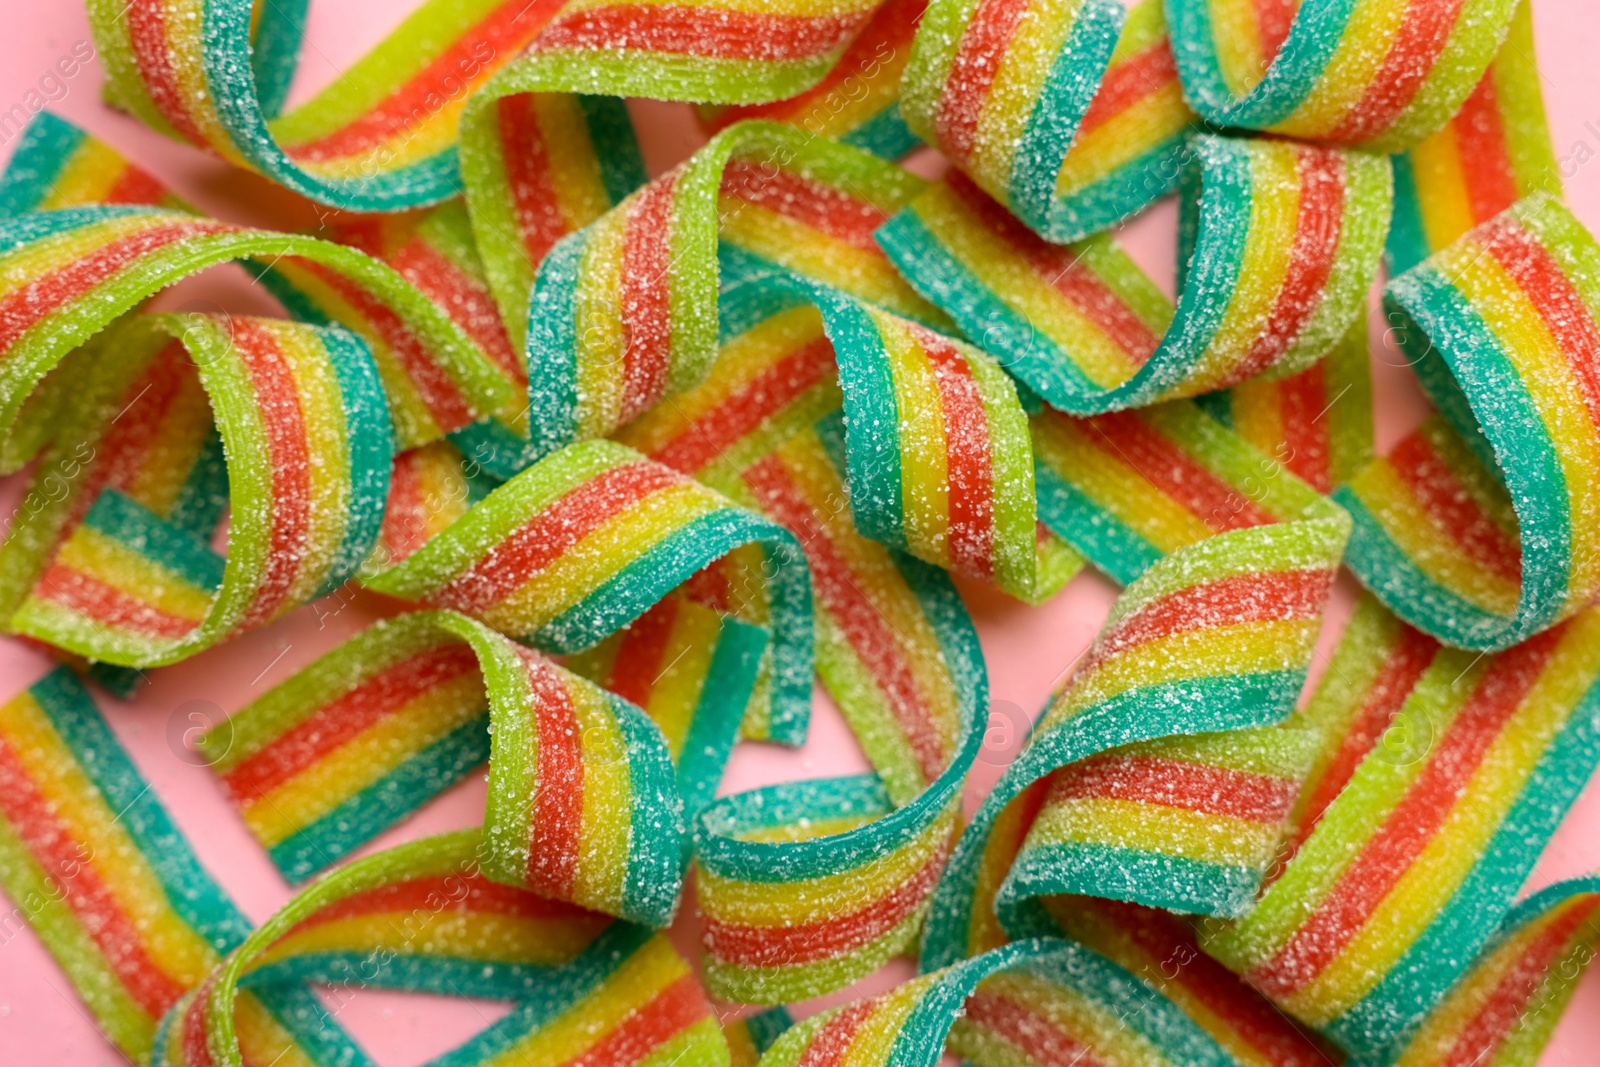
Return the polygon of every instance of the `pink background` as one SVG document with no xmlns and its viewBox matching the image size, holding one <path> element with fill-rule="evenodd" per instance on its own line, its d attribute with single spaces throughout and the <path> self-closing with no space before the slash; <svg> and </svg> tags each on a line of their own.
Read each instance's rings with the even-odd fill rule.
<svg viewBox="0 0 1600 1067">
<path fill-rule="evenodd" d="M 254 921 L 265 920 L 291 893 L 226 801 L 213 776 L 181 747 L 186 729 L 233 711 L 398 605 L 369 593 L 330 599 L 177 666 L 156 671 L 133 702 L 122 704 L 97 692 L 110 723 L 200 855 Z M 45 76 L 53 109 L 100 135 L 203 207 L 223 218 L 281 227 L 308 226 L 315 222 L 273 187 L 162 138 L 101 106 L 99 66 L 91 64 L 62 88 L 47 78 L 57 59 L 92 38 L 78 0 L 6 0 L 5 32 L 0 35 L 0 113 L 25 100 Z M 988 659 L 994 716 L 983 754 L 968 787 L 969 804 L 993 783 L 1052 687 L 1088 645 L 1116 592 L 1111 583 L 1088 571 L 1049 604 L 1033 610 L 986 590 L 963 587 Z M 1592 0 L 1535 0 L 1538 46 L 1550 123 L 1572 206 L 1591 229 L 1600 229 L 1600 95 L 1593 80 L 1600 33 Z M 124 1062 L 100 1034 L 57 967 L 30 931 L 0 941 L 0 1064 L 71 1063 L 91 1067 Z M 339 1011 L 339 1019 L 384 1067 L 421 1064 L 485 1026 L 505 1009 L 500 1005 L 377 992 L 359 994 Z M 293 99 L 299 100 L 326 84 L 383 36 L 412 5 L 358 0 L 316 0 Z M 820 692 L 810 742 L 795 752 L 745 744 L 736 753 L 722 789 L 733 792 L 780 780 L 860 770 L 866 765 L 835 711 Z M 1600 865 L 1600 786 L 1591 786 L 1551 843 L 1529 883 L 1530 890 Z M 1385 448 L 1417 420 L 1425 407 L 1409 374 L 1375 329 L 1373 339 L 1380 448 Z M 1541 1063 L 1593 1063 L 1600 1034 L 1600 973 L 1587 976 Z M 684 106 L 646 102 L 634 106 L 649 163 L 656 173 L 687 155 L 700 140 Z M 479 773 L 370 846 L 368 852 L 433 832 L 473 824 L 481 817 L 484 787 Z M 222 303 L 234 312 L 272 310 L 270 301 L 220 272 L 163 295 L 166 306 L 200 310 Z M 1123 238 L 1142 265 L 1170 284 L 1175 212 L 1167 202 L 1127 229 Z M 30 684 L 51 666 L 46 657 L 0 638 L 0 699 Z M 1348 611 L 1353 587 L 1346 578 L 1317 656 L 1320 668 Z M 697 953 L 692 906 L 673 934 L 691 960 Z M 857 995 L 911 974 L 903 962 L 855 987 Z M 15 505 L 22 483 L 17 477 L 0 480 L 0 512 Z M 798 1015 L 853 996 L 842 994 L 797 1008 Z M 15 137 L 0 141 L 0 161 L 10 157 Z M 922 157 L 916 168 L 931 174 L 941 163 Z"/>
</svg>

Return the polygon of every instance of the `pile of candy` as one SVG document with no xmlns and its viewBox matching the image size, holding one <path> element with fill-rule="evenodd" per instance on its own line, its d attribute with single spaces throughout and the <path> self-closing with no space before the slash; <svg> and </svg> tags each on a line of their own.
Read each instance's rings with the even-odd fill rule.
<svg viewBox="0 0 1600 1067">
<path fill-rule="evenodd" d="M 50 114 L 34 121 L 0 182 L 0 469 L 32 479 L 0 550 L 0 618 L 7 633 L 51 647 L 66 665 L 0 708 L 0 878 L 110 1039 L 139 1065 L 370 1063 L 313 992 L 328 983 L 501 998 L 513 1009 L 437 1064 L 931 1066 L 947 1049 L 981 1067 L 1068 1065 L 1532 1064 L 1600 937 L 1600 883 L 1585 878 L 1514 903 L 1518 888 L 1600 758 L 1600 434 L 1600 246 L 1563 205 L 1539 94 L 1528 0 L 697 0 L 432 0 L 314 100 L 285 111 L 306 5 L 240 0 L 88 0 L 112 105 L 316 203 L 330 222 L 315 233 L 275 233 L 203 217 L 103 143 Z M 79 674 L 114 691 L 355 581 L 416 609 L 374 626 L 234 714 L 202 748 L 252 834 L 291 883 L 313 882 L 255 929 L 201 865 L 102 719 Z M 974 814 L 961 805 L 989 712 L 984 656 L 951 574 L 1038 604 L 1089 563 L 1125 587 L 1102 631 Z M 736 741 L 803 742 L 815 676 L 835 699 L 874 771 L 715 797 Z M 1387 258 L 1389 327 L 1437 411 L 1385 456 L 1373 456 L 1366 295 Z M 154 294 L 219 263 L 237 263 L 282 303 L 282 319 L 152 311 Z M 483 826 L 340 862 L 487 760 Z M 679 167 L 648 176 L 624 96 L 695 103 L 711 138 Z M 1174 305 L 1106 231 L 1172 191 L 1181 201 Z M 1340 564 L 1368 589 L 1310 701 L 1296 708 Z M 781 1005 L 835 991 L 909 953 L 923 973 L 888 992 L 794 1022 Z M 698 971 L 666 939 L 692 868 L 704 934 Z M 931 184 L 892 161 L 925 142 L 952 164 Z"/>
</svg>

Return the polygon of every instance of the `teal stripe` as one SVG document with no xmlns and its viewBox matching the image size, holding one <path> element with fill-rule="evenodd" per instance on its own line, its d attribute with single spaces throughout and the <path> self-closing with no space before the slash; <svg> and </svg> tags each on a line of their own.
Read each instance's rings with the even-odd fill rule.
<svg viewBox="0 0 1600 1067">
<path fill-rule="evenodd" d="M 1129 584 L 1164 555 L 1157 546 L 1100 506 L 1042 462 L 1035 459 L 1035 476 L 1039 518 L 1053 532 L 1119 584 Z"/>
<path fill-rule="evenodd" d="M 220 434 L 213 425 L 206 438 L 168 516 L 168 521 L 208 544 L 228 506 L 229 498 L 229 481 L 224 450 Z"/>
<path fill-rule="evenodd" d="M 676 773 L 660 731 L 638 707 L 607 691 L 607 702 L 615 717 L 626 748 L 632 800 L 632 808 L 624 883 L 622 913 L 632 920 L 659 928 L 670 925 L 684 876 L 686 829 L 682 805 L 676 789 Z M 670 811 L 674 825 L 660 825 L 659 816 Z"/>
<path fill-rule="evenodd" d="M 1186 913 L 1233 917 L 1241 915 L 1252 906 L 1264 872 L 1256 868 L 1205 862 L 1181 856 L 1092 842 L 1063 842 L 1027 848 L 1019 856 L 1007 879 L 998 905 L 1002 913 L 1041 896 L 1060 893 L 1108 898 Z M 1001 920 L 1009 931 L 1013 924 L 1004 916 Z"/>
<path fill-rule="evenodd" d="M 213 591 L 222 583 L 225 561 L 194 535 L 176 526 L 114 489 L 104 489 L 83 520 L 84 525 L 115 540 L 198 588 Z"/>
<path fill-rule="evenodd" d="M 648 181 L 649 175 L 637 142 L 636 133 L 624 100 L 611 96 L 578 95 L 575 99 L 586 123 L 603 184 L 610 204 L 615 206 Z"/>
<path fill-rule="evenodd" d="M 349 330 L 328 328 L 316 332 L 336 376 L 345 422 L 346 443 L 349 458 L 351 495 L 344 538 L 329 568 L 328 577 L 313 599 L 329 594 L 354 575 L 371 552 L 382 527 L 394 458 L 393 431 L 383 388 L 367 342 Z"/>
<path fill-rule="evenodd" d="M 95 225 L 108 220 L 138 215 L 148 216 L 169 214 L 160 209 L 135 205 L 98 205 L 70 208 L 46 212 L 31 212 L 0 221 L 0 254 L 8 253 L 39 240 L 69 231 Z"/>
<path fill-rule="evenodd" d="M 1032 228 L 1059 240 L 1059 236 L 1050 230 L 1057 178 L 1080 123 L 1097 92 L 1126 19 L 1126 9 L 1121 0 L 1087 0 L 1078 9 L 1064 46 L 1056 55 L 1014 152 L 1012 169 L 1008 179 L 1008 198 L 1018 217 Z"/>
<path fill-rule="evenodd" d="M 48 112 L 40 112 L 28 125 L 0 179 L 0 220 L 37 210 L 40 203 L 49 193 L 62 169 L 87 136 L 80 128 Z"/>
<path fill-rule="evenodd" d="M 839 139 L 844 143 L 860 148 L 886 160 L 897 160 L 923 143 L 904 121 L 897 100 Z"/>
<path fill-rule="evenodd" d="M 1394 183 L 1394 204 L 1391 225 L 1386 244 L 1389 275 L 1393 277 L 1410 269 L 1428 257 L 1432 250 L 1429 245 L 1423 220 L 1413 159 L 1409 151 L 1390 156 Z"/>
<path fill-rule="evenodd" d="M 1089 185 L 1060 197 L 1053 205 L 1050 232 L 1052 239 L 1058 242 L 1075 241 L 1108 229 L 1176 188 L 1179 183 L 1187 138 L 1198 126 L 1178 132 Z"/>
<path fill-rule="evenodd" d="M 267 850 L 271 859 L 290 884 L 302 882 L 313 874 L 337 862 L 408 817 L 490 758 L 489 714 L 485 711 L 409 757 L 381 778 L 340 803 L 333 810 Z"/>
<path fill-rule="evenodd" d="M 700 811 L 713 799 L 739 731 L 743 716 L 758 682 L 762 658 L 768 643 L 768 630 L 730 616 L 723 617 L 703 684 L 677 763 L 677 787 L 683 803 L 686 824 L 692 826 Z"/>
</svg>

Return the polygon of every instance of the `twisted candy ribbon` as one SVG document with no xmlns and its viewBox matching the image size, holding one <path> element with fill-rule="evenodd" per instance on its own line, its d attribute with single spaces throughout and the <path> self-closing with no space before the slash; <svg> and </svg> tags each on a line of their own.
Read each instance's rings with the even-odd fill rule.
<svg viewBox="0 0 1600 1067">
<path fill-rule="evenodd" d="M 1600 246 L 1559 201 L 1543 193 L 1515 204 L 1391 283 L 1384 296 L 1399 342 L 1441 413 L 1335 494 L 1356 520 L 1350 566 L 1403 619 L 1455 645 L 1492 650 L 1507 648 L 1583 608 L 1600 590 L 1600 548 L 1592 542 L 1597 528 L 1594 472 L 1600 460 L 1600 383 L 1595 376 L 1600 334 Z"/>
<path fill-rule="evenodd" d="M 1357 319 L 1382 248 L 1391 198 L 1389 167 L 1383 158 L 1281 142 L 1243 141 L 1201 136 L 1189 142 L 1193 161 L 1185 171 L 1179 301 L 1175 310 L 1150 280 L 1105 236 L 1064 248 L 1046 244 L 960 176 L 925 191 L 877 234 L 890 256 L 921 292 L 1003 359 L 1008 369 L 1055 409 L 1084 416 L 1209 392 L 1267 373 L 1278 378 L 1303 370 L 1335 345 Z"/>
</svg>

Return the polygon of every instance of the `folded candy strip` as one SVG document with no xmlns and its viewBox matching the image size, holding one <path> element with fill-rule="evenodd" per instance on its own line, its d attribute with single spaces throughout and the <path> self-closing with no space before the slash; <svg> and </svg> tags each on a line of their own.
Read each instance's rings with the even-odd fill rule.
<svg viewBox="0 0 1600 1067">
<path fill-rule="evenodd" d="M 1052 241 L 1074 241 L 1110 226 L 1162 196 L 1176 184 L 1184 155 L 1183 139 L 1196 120 L 1181 94 L 1161 0 L 1148 0 L 1125 6 L 1121 0 L 1011 2 L 1007 0 L 933 0 L 923 14 L 901 85 L 901 112 L 908 125 L 1032 230 Z"/>
<path fill-rule="evenodd" d="M 1288 717 L 1303 681 L 1348 527 L 1343 517 L 1259 525 L 1214 536 L 1157 561 L 1123 591 L 1097 641 L 1039 721 L 1026 747 L 989 793 L 958 842 L 935 895 L 923 952 L 924 967 L 937 967 L 1005 941 L 1004 931 L 1043 923 L 1037 896 L 1055 893 L 1089 893 L 1192 912 L 1234 915 L 1245 909 L 1272 861 L 1277 842 L 1269 827 L 1287 822 L 1293 795 L 1276 781 L 1302 758 L 1303 742 L 1262 733 Z M 1067 817 L 1052 821 L 1036 818 L 1050 802 L 1092 801 L 1097 794 L 1122 817 L 1084 823 Z M 1091 757 L 1124 760 L 1129 771 L 1097 775 Z M 1160 772 L 1131 773 L 1141 759 L 1166 761 Z M 1250 795 L 1260 802 L 1250 811 L 1226 808 Z M 1262 824 L 1264 830 L 1239 840 L 1243 821 Z M 1164 738 L 1174 741 L 1143 751 L 1124 747 Z M 1105 872 L 1112 856 L 1121 872 L 1113 883 Z"/>
<path fill-rule="evenodd" d="M 550 897 L 658 927 L 671 921 L 682 876 L 686 787 L 692 791 L 694 815 L 718 780 L 754 683 L 765 635 L 751 627 L 673 597 L 645 616 L 635 628 L 686 625 L 704 663 L 671 664 L 680 675 L 651 677 L 661 665 L 640 657 L 644 684 L 628 694 L 654 704 L 655 717 L 480 624 L 450 612 L 417 612 L 378 624 L 301 671 L 206 734 L 200 745 L 253 833 L 289 879 L 297 881 L 333 863 L 398 821 L 487 759 L 490 767 L 483 870 L 502 883 L 533 888 Z"/>
<path fill-rule="evenodd" d="M 246 1006 L 257 990 L 281 988 L 290 974 L 333 983 L 342 994 L 363 987 L 418 989 L 511 1001 L 511 1011 L 432 1063 L 442 1067 L 474 1067 L 478 1064 L 596 1062 L 623 1064 L 662 1062 L 727 1064 L 729 1054 L 714 1013 L 688 966 L 662 934 L 489 881 L 482 876 L 478 830 L 425 838 L 351 863 L 305 889 L 230 952 L 196 988 L 171 1007 L 162 1023 L 151 1062 L 154 1067 L 205 1067 L 258 1062 L 245 1043 Z"/>
<path fill-rule="evenodd" d="M 1400 618 L 1450 643 L 1480 650 L 1506 649 L 1582 609 L 1600 590 L 1600 516 L 1594 476 L 1600 468 L 1600 246 L 1560 201 L 1542 192 L 1511 207 L 1388 284 L 1384 301 L 1397 340 L 1440 413 L 1341 488 L 1334 497 L 1355 519 L 1349 565 Z"/>
<path fill-rule="evenodd" d="M 1250 0 L 1170 0 L 1168 7 L 1175 58 L 1186 98 L 1205 122 L 1384 152 L 1401 152 L 1434 133 L 1458 111 L 1501 48 L 1518 0 L 1407 0 L 1403 4 L 1320 0 L 1292 5 L 1258 6 Z"/>
<path fill-rule="evenodd" d="M 1264 374 L 1277 379 L 1304 370 L 1336 346 L 1360 317 L 1387 231 L 1392 197 L 1390 167 L 1384 157 L 1280 141 L 1246 140 L 1200 135 L 1189 140 L 1181 202 L 1178 302 L 1176 308 L 1108 236 L 1061 247 L 1041 239 L 959 173 L 931 187 L 876 233 L 881 244 L 913 284 L 1051 406 L 1070 415 L 1090 415 L 1215 391 Z"/>
<path fill-rule="evenodd" d="M 251 924 L 204 868 L 108 727 L 86 691 L 67 669 L 59 668 L 0 707 L 0 883 L 65 972 L 107 1039 L 135 1063 L 149 1063 L 161 1018 L 248 936 Z M 297 1064 L 349 1062 L 359 1052 L 306 986 L 288 981 L 243 995 L 237 1003 L 238 1042 L 252 1061 Z"/>
</svg>

